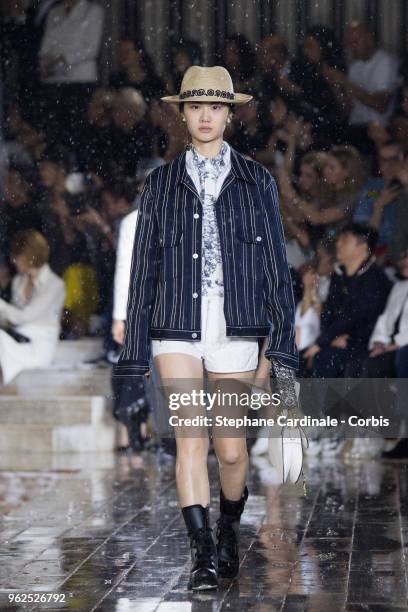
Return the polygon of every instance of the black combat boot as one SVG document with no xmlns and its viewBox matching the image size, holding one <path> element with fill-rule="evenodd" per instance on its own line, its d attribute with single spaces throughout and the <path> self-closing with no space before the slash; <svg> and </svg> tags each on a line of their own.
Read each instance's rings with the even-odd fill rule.
<svg viewBox="0 0 408 612">
<path fill-rule="evenodd" d="M 218 588 L 217 569 L 217 559 L 216 548 L 209 522 L 209 509 L 197 504 L 182 508 L 182 512 L 190 540 L 191 560 L 191 571 L 188 585 L 188 589 L 199 590 L 208 590 Z"/>
<path fill-rule="evenodd" d="M 246 486 L 240 500 L 236 501 L 227 500 L 220 488 L 220 517 L 217 521 L 217 544 L 218 566 L 218 574 L 220 578 L 225 578 L 232 579 L 238 574 L 239 566 L 239 530 L 240 520 L 248 495 L 248 490 Z"/>
</svg>

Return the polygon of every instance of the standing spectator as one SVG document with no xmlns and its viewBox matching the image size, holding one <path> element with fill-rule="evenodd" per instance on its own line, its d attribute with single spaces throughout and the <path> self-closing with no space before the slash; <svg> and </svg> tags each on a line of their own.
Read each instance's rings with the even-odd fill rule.
<svg viewBox="0 0 408 612">
<path fill-rule="evenodd" d="M 13 238 L 11 249 L 11 257 L 19 273 L 13 278 L 11 304 L 0 298 L 0 321 L 3 328 L 0 332 L 0 367 L 4 385 L 8 384 L 20 371 L 41 367 L 47 367 L 51 364 L 59 338 L 61 317 L 65 294 L 64 282 L 50 270 L 48 263 L 49 247 L 43 236 L 35 231 L 29 230 L 17 233 Z"/>
<path fill-rule="evenodd" d="M 49 13 L 39 55 L 41 80 L 43 84 L 44 126 L 57 141 L 77 142 L 77 136 L 87 103 L 98 80 L 97 60 L 102 40 L 104 13 L 101 6 L 88 0 L 64 0 L 56 6 Z M 55 121 L 49 121 L 54 113 Z"/>
<path fill-rule="evenodd" d="M 383 125 L 387 125 L 392 113 L 395 95 L 398 84 L 398 60 L 384 50 L 377 48 L 373 33 L 366 24 L 354 22 L 347 27 L 345 34 L 345 46 L 351 54 L 352 60 L 347 75 L 333 68 L 327 67 L 324 74 L 338 96 L 350 110 L 349 122 L 352 129 L 351 134 L 352 143 L 359 147 L 365 152 L 370 152 L 370 146 L 367 136 L 367 128 L 370 123 L 377 122 Z"/>
</svg>

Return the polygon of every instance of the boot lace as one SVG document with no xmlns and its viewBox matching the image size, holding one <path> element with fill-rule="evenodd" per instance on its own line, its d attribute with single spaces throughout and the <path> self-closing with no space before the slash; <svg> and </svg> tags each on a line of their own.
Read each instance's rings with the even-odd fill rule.
<svg viewBox="0 0 408 612">
<path fill-rule="evenodd" d="M 234 554 L 237 549 L 237 538 L 236 533 L 233 526 L 233 522 L 230 518 L 220 517 L 217 521 L 217 540 L 219 549 L 225 549 L 231 553 L 229 554 Z"/>
</svg>

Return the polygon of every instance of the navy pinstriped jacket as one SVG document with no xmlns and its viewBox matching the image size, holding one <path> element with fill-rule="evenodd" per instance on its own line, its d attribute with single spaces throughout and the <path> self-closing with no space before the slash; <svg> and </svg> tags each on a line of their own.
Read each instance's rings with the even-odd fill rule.
<svg viewBox="0 0 408 612">
<path fill-rule="evenodd" d="M 197 341 L 201 340 L 201 259 L 202 205 L 194 184 L 186 169 L 185 151 L 172 161 L 155 169 L 147 178 L 142 194 L 134 244 L 128 302 L 125 341 L 118 363 L 114 368 L 114 376 L 133 376 L 143 374 L 149 370 L 150 339 L 167 339 Z M 261 164 L 247 159 L 231 146 L 231 170 L 224 182 L 215 206 L 220 238 L 224 283 L 224 309 L 227 337 L 269 337 L 265 357 L 274 357 L 284 365 L 297 369 L 298 359 L 294 331 L 294 303 L 290 273 L 288 267 L 276 185 L 272 176 Z"/>
</svg>

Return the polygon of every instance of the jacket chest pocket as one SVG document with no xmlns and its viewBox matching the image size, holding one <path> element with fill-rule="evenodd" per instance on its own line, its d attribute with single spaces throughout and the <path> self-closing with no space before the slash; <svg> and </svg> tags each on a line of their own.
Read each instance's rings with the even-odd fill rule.
<svg viewBox="0 0 408 612">
<path fill-rule="evenodd" d="M 236 233 L 237 238 L 240 242 L 251 243 L 262 245 L 264 232 L 263 225 L 263 215 L 262 210 L 257 204 L 245 202 L 237 204 L 234 209 Z"/>
<path fill-rule="evenodd" d="M 183 231 L 181 219 L 175 214 L 167 214 L 165 217 L 159 220 L 159 242 L 161 265 L 161 278 L 163 282 L 182 275 L 183 270 L 182 261 L 182 243 Z"/>
<path fill-rule="evenodd" d="M 159 219 L 159 246 L 165 248 L 171 248 L 176 247 L 181 243 L 183 232 L 181 216 L 173 212 L 171 214 L 167 214 L 164 218 Z"/>
</svg>

